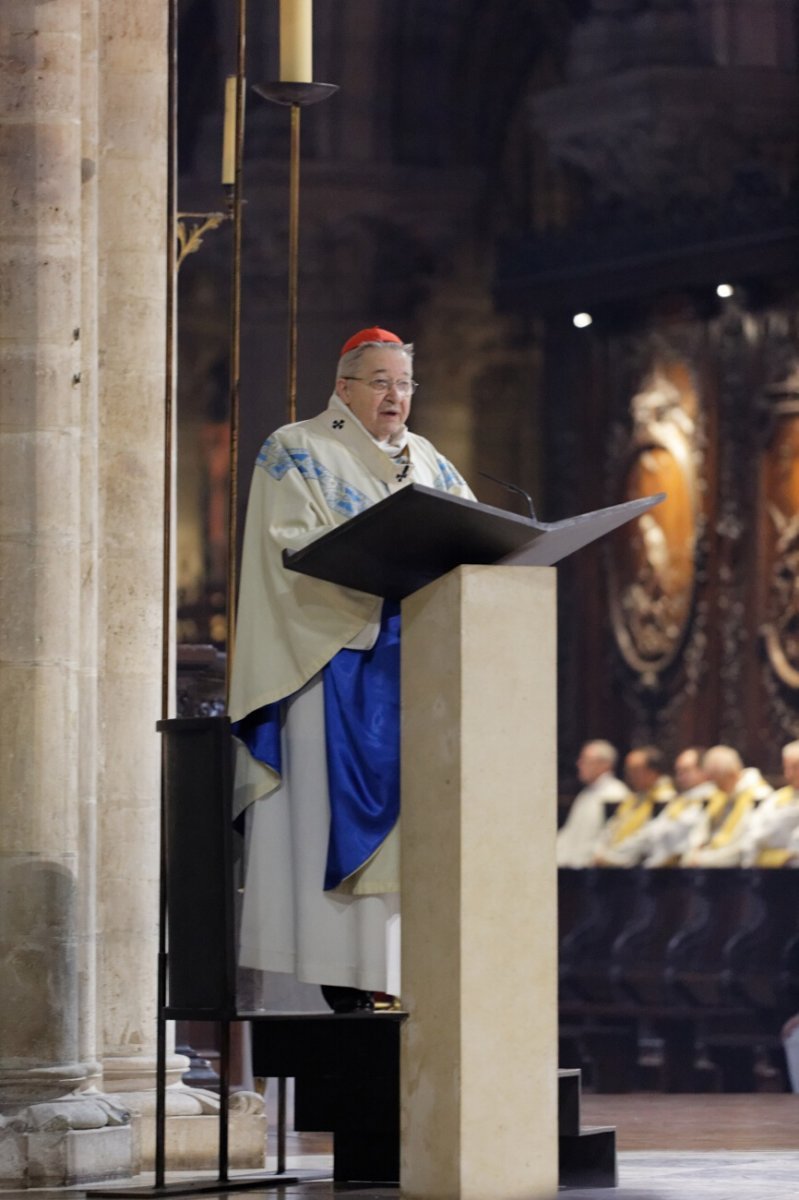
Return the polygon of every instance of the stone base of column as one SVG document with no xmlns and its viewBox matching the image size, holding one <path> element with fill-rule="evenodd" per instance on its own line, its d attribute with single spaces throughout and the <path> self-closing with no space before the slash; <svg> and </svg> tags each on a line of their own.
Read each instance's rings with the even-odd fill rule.
<svg viewBox="0 0 799 1200">
<path fill-rule="evenodd" d="M 216 1170 L 218 1163 L 218 1118 L 209 1115 L 168 1118 L 166 1128 L 166 1171 L 195 1171 Z M 265 1114 L 230 1115 L 228 1125 L 228 1152 L 230 1169 L 261 1171 L 266 1167 L 266 1141 L 267 1127 Z M 154 1141 L 148 1138 L 142 1140 L 142 1170 L 152 1170 L 154 1163 Z"/>
<path fill-rule="evenodd" d="M 90 1091 L 74 1093 L 53 1101 L 31 1105 L 0 1117 L 0 1187 L 17 1189 L 62 1186 L 128 1178 L 134 1171 L 134 1140 L 129 1111 L 102 1094 Z"/>
<path fill-rule="evenodd" d="M 180 1079 L 190 1062 L 184 1055 L 168 1054 L 166 1061 L 166 1106 L 165 1153 L 167 1170 L 198 1170 L 215 1169 L 218 1161 L 218 1120 L 219 1098 L 215 1092 L 185 1086 Z M 115 1102 L 130 1111 L 133 1134 L 133 1174 L 154 1170 L 156 1093 L 155 1088 L 156 1059 L 149 1055 L 136 1056 L 107 1056 L 103 1062 L 103 1077 L 105 1086 Z M 228 1126 L 230 1167 L 238 1169 L 263 1170 L 266 1162 L 266 1121 L 263 1098 L 254 1092 L 238 1091 L 231 1094 Z"/>
<path fill-rule="evenodd" d="M 66 1132 L 28 1135 L 28 1184 L 33 1187 L 76 1184 L 127 1178 L 132 1166 L 132 1132 L 130 1127 L 109 1127 L 99 1130 L 71 1130 Z"/>
<path fill-rule="evenodd" d="M 215 1093 L 177 1085 L 166 1089 L 166 1138 L 165 1153 L 167 1170 L 211 1170 L 217 1167 L 219 1097 Z M 230 1167 L 237 1169 L 263 1170 L 266 1162 L 266 1141 L 267 1127 L 263 1098 L 255 1093 L 238 1092 L 231 1094 L 228 1126 Z M 137 1173 L 154 1170 L 156 1093 L 153 1089 L 148 1091 L 119 1093 L 114 1099 L 131 1110 L 133 1135 L 133 1173 Z"/>
<path fill-rule="evenodd" d="M 79 1092 L 0 1116 L 0 1190 L 78 1185 L 132 1177 L 154 1169 L 156 1090 L 110 1094 Z M 168 1170 L 215 1170 L 218 1164 L 218 1095 L 177 1085 L 166 1089 L 166 1161 Z M 266 1121 L 263 1098 L 255 1093 L 238 1092 L 231 1095 L 228 1125 L 230 1167 L 237 1169 L 263 1170 L 266 1164 Z"/>
</svg>

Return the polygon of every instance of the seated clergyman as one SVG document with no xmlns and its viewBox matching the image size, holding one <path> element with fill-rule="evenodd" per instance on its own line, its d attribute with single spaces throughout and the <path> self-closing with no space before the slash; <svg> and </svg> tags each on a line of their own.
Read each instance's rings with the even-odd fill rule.
<svg viewBox="0 0 799 1200">
<path fill-rule="evenodd" d="M 674 776 L 678 791 L 677 797 L 650 823 L 647 850 L 642 865 L 653 868 L 679 865 L 682 857 L 693 844 L 696 832 L 700 828 L 706 806 L 719 789 L 708 777 L 703 765 L 704 748 L 690 747 L 682 751 L 674 761 Z"/>
<path fill-rule="evenodd" d="M 619 803 L 630 795 L 629 789 L 614 773 L 618 755 L 614 746 L 606 740 L 597 739 L 584 743 L 576 762 L 578 777 L 583 786 L 582 790 L 575 796 L 564 824 L 557 834 L 556 853 L 558 867 L 579 868 L 588 866 L 592 861 L 596 842 L 606 818 L 605 804 Z"/>
<path fill-rule="evenodd" d="M 654 868 L 678 865 L 681 857 L 688 847 L 701 820 L 704 806 L 717 789 L 707 777 L 702 766 L 703 749 L 699 747 L 687 747 L 674 760 L 674 779 L 678 794 L 637 831 L 621 842 L 617 850 L 611 849 L 605 852 L 606 865 L 629 866 L 641 865 Z"/>
<path fill-rule="evenodd" d="M 775 867 L 795 865 L 799 858 L 799 848 L 797 836 L 799 832 L 799 741 L 793 741 L 782 748 L 783 773 L 788 785 L 766 797 L 758 806 L 749 822 L 742 851 L 742 862 L 744 866 Z"/>
<path fill-rule="evenodd" d="M 755 767 L 745 768 L 738 752 L 733 747 L 718 745 L 708 750 L 703 759 L 703 766 L 710 780 L 716 785 L 718 792 L 706 805 L 692 840 L 681 861 L 684 866 L 727 867 L 740 866 L 752 816 L 757 805 L 773 791 Z"/>
<path fill-rule="evenodd" d="M 624 768 L 626 781 L 632 790 L 632 795 L 622 802 L 605 823 L 595 844 L 593 860 L 596 866 L 629 866 L 624 848 L 631 839 L 639 833 L 656 812 L 659 805 L 666 804 L 675 797 L 675 791 L 671 780 L 664 772 L 664 760 L 660 750 L 653 746 L 645 746 L 631 750 L 626 757 Z"/>
</svg>

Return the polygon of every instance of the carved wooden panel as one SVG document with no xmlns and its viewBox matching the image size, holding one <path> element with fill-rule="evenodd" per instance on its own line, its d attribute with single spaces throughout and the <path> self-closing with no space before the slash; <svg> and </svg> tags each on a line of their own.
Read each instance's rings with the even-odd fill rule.
<svg viewBox="0 0 799 1200">
<path fill-rule="evenodd" d="M 669 493 L 663 505 L 561 568 L 560 713 L 562 779 L 566 780 L 581 740 L 606 736 L 622 749 L 653 740 L 670 756 L 686 745 L 728 742 L 767 774 L 778 774 L 780 746 L 799 734 L 799 320 L 792 306 L 753 309 L 744 298 L 712 315 L 689 310 L 678 319 L 651 318 L 600 330 L 579 346 L 558 345 L 558 362 L 550 358 L 548 387 L 561 401 L 548 426 L 548 461 L 558 467 L 550 476 L 546 504 L 560 515 L 660 491 Z"/>
<path fill-rule="evenodd" d="M 621 655 L 645 686 L 655 687 L 663 673 L 674 664 L 684 644 L 692 616 L 696 583 L 696 557 L 702 511 L 699 468 L 702 460 L 697 431 L 699 403 L 691 373 L 684 361 L 657 363 L 630 402 L 632 424 L 626 450 L 626 461 L 619 470 L 620 500 L 666 493 L 666 499 L 657 507 L 618 531 L 611 544 L 609 556 L 609 599 L 614 637 Z"/>
<path fill-rule="evenodd" d="M 785 402 L 777 406 L 775 430 L 767 451 L 764 472 L 764 508 L 768 591 L 766 619 L 762 631 L 769 665 L 780 682 L 793 689 L 799 689 L 799 395 L 796 400 Z"/>
<path fill-rule="evenodd" d="M 761 737 L 774 728 L 784 737 L 799 737 L 799 359 L 796 344 L 781 322 L 771 322 L 770 334 L 778 326 L 778 336 L 766 339 L 768 365 L 780 378 L 765 389 L 767 425 L 762 462 L 760 504 L 759 612 L 763 662 L 761 681 L 765 696 L 760 718 Z M 786 358 L 786 348 L 789 355 L 787 365 L 779 360 Z"/>
</svg>

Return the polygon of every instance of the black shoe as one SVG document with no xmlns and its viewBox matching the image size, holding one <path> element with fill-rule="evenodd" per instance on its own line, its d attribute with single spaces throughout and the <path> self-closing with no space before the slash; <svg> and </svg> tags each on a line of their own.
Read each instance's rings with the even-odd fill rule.
<svg viewBox="0 0 799 1200">
<path fill-rule="evenodd" d="M 374 1010 L 374 993 L 355 988 L 332 985 L 320 985 L 325 1001 L 334 1013 L 370 1012 Z"/>
</svg>

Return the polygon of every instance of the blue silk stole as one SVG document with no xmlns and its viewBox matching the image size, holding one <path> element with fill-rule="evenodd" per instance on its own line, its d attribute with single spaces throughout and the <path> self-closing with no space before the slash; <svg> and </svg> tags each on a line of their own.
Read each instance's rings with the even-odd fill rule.
<svg viewBox="0 0 799 1200">
<path fill-rule="evenodd" d="M 330 828 L 324 890 L 334 889 L 373 855 L 398 820 L 399 810 L 400 611 L 397 603 L 383 601 L 380 633 L 371 651 L 341 649 L 322 670 L 325 719 L 326 752 L 330 805 Z M 232 726 L 234 734 L 244 742 L 251 754 L 281 775 L 281 749 L 282 701 L 263 707 Z"/>
</svg>

